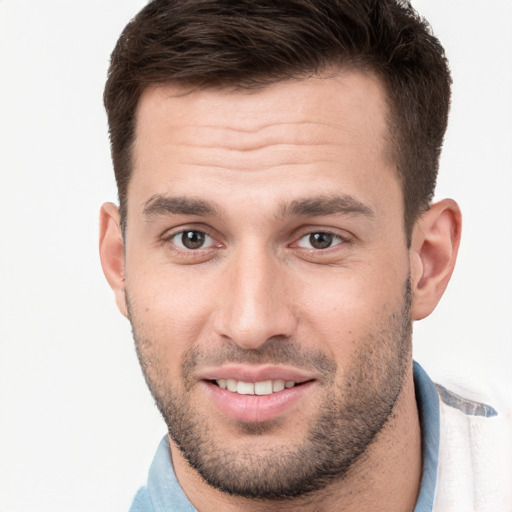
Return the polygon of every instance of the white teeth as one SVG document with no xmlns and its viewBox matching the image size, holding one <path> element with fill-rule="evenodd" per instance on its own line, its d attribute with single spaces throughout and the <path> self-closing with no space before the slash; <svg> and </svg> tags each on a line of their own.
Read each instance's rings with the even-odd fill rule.
<svg viewBox="0 0 512 512">
<path fill-rule="evenodd" d="M 229 391 L 234 392 L 238 391 L 237 390 L 237 381 L 233 379 L 227 379 L 226 382 L 226 387 Z"/>
<path fill-rule="evenodd" d="M 273 391 L 272 381 L 262 381 L 264 382 L 259 382 L 255 383 L 254 389 L 256 395 L 268 395 L 272 393 Z"/>
<path fill-rule="evenodd" d="M 248 383 L 240 381 L 239 381 L 237 385 L 236 391 L 238 394 L 249 395 L 253 395 L 255 387 L 254 383 Z"/>
<path fill-rule="evenodd" d="M 268 395 L 274 392 L 278 392 L 294 387 L 296 383 L 293 381 L 275 380 L 262 381 L 254 383 L 239 381 L 232 379 L 217 379 L 216 382 L 220 388 L 243 395 Z"/>
<path fill-rule="evenodd" d="M 285 388 L 285 381 L 283 380 L 277 380 L 273 382 L 273 390 L 274 392 L 278 392 L 284 390 Z"/>
</svg>

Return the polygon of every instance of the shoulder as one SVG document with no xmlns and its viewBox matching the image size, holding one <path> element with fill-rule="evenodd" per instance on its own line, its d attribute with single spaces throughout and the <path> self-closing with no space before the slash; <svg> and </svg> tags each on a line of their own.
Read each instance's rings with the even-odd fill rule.
<svg viewBox="0 0 512 512">
<path fill-rule="evenodd" d="M 440 410 L 440 435 L 439 460 L 435 510 L 449 510 L 454 512 L 471 510 L 477 512 L 512 512 L 512 410 L 509 393 L 497 393 L 473 383 L 455 385 L 446 385 L 436 384 Z M 504 400 L 501 395 L 509 397 Z"/>
<path fill-rule="evenodd" d="M 129 512 L 153 512 L 155 509 L 151 501 L 151 499 L 146 487 L 141 487 L 134 498 Z"/>
</svg>

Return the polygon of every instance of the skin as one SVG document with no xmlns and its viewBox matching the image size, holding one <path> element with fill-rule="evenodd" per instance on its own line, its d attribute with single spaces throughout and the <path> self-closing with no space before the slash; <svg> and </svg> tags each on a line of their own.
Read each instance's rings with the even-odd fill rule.
<svg viewBox="0 0 512 512">
<path fill-rule="evenodd" d="M 209 90 L 192 92 L 172 86 L 151 87 L 144 92 L 138 108 L 133 174 L 129 187 L 126 235 L 123 243 L 116 206 L 106 203 L 101 210 L 100 249 L 103 267 L 122 313 L 130 318 L 145 377 L 165 416 L 165 407 L 185 409 L 203 425 L 199 431 L 212 453 L 225 453 L 248 463 L 244 471 L 252 471 L 249 454 L 261 455 L 260 464 L 305 444 L 333 395 L 341 408 L 377 395 L 392 408 L 378 432 L 347 470 L 315 491 L 290 501 L 255 500 L 227 494 L 209 485 L 189 464 L 172 439 L 171 452 L 178 480 L 197 510 L 250 511 L 413 510 L 421 477 L 421 440 L 412 374 L 409 320 L 424 318 L 436 307 L 453 270 L 460 237 L 460 213 L 455 202 L 446 200 L 432 206 L 416 223 L 409 248 L 404 230 L 402 193 L 396 170 L 387 153 L 386 99 L 382 87 L 372 75 L 346 71 L 334 77 L 282 83 L 251 92 Z M 253 405 L 250 419 L 232 419 L 213 398 L 207 379 L 224 370 L 255 377 L 270 366 L 272 371 L 299 372 L 309 383 L 291 404 L 261 422 L 258 407 Z M 183 229 L 207 234 L 205 245 L 193 251 L 181 245 Z M 311 233 L 333 233 L 332 245 L 324 249 L 312 248 Z M 304 354 L 305 363 L 297 356 L 271 352 L 276 345 L 288 347 L 289 354 Z M 311 364 L 315 354 L 322 358 L 329 370 Z M 408 281 L 412 292 L 410 308 L 403 292 Z M 355 398 L 350 386 L 358 386 Z"/>
</svg>

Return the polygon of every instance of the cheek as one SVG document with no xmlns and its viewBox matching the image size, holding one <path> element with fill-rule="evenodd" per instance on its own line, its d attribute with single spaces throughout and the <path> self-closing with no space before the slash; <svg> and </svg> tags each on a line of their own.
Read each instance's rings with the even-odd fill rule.
<svg viewBox="0 0 512 512">
<path fill-rule="evenodd" d="M 302 298 L 301 296 L 303 326 L 311 330 L 317 339 L 323 339 L 327 349 L 338 357 L 349 357 L 365 339 L 377 332 L 393 313 L 402 306 L 407 278 L 407 268 L 403 266 L 400 270 L 392 271 L 383 267 L 377 268 L 367 265 L 363 271 L 356 272 L 351 269 L 332 269 L 323 276 L 316 275 L 314 280 L 301 281 Z M 315 282 L 315 286 L 311 286 L 311 282 Z"/>
<path fill-rule="evenodd" d="M 153 271 L 145 272 L 127 272 L 126 288 L 130 307 L 131 321 L 136 335 L 142 340 L 150 342 L 152 351 L 173 366 L 178 366 L 184 353 L 205 336 L 209 329 L 208 324 L 216 302 L 215 294 L 199 279 L 195 278 L 185 271 L 172 272 L 168 269 L 164 269 L 157 272 Z"/>
</svg>

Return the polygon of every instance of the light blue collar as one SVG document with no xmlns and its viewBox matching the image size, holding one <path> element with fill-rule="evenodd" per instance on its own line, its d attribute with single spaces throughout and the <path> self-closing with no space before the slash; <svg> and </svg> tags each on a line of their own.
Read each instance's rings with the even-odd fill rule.
<svg viewBox="0 0 512 512">
<path fill-rule="evenodd" d="M 175 475 L 170 455 L 170 450 L 167 435 L 161 441 L 149 472 L 147 490 L 153 504 L 155 512 L 196 512 L 196 510 L 189 501 L 179 484 Z"/>
<path fill-rule="evenodd" d="M 437 392 L 434 384 L 423 369 L 418 363 L 414 362 L 414 380 L 417 403 L 422 434 L 422 451 L 423 457 L 422 476 L 420 490 L 414 512 L 432 512 L 437 478 L 437 472 L 439 453 L 440 429 L 440 422 L 439 401 Z"/>
</svg>

